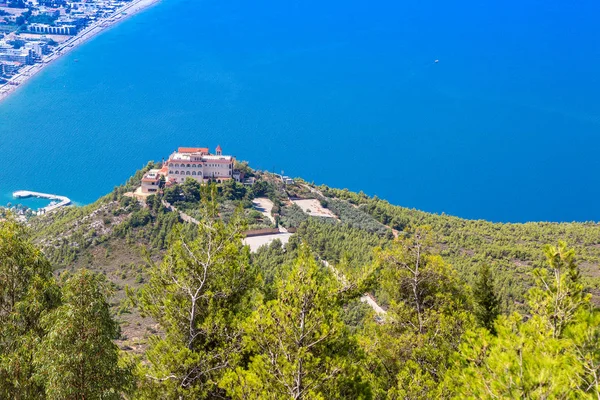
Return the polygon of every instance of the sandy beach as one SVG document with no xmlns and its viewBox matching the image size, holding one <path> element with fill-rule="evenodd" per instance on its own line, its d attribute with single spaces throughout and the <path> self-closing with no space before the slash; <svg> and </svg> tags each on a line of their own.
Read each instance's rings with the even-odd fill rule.
<svg viewBox="0 0 600 400">
<path fill-rule="evenodd" d="M 7 83 L 0 85 L 0 102 L 6 98 L 53 61 L 66 54 L 79 45 L 99 34 L 108 28 L 145 9 L 159 2 L 161 0 L 134 0 L 129 4 L 125 5 L 108 18 L 97 21 L 84 29 L 76 35 L 61 43 L 54 48 L 52 53 L 44 57 L 41 63 L 36 64 L 23 67 L 19 73 L 9 79 Z"/>
</svg>

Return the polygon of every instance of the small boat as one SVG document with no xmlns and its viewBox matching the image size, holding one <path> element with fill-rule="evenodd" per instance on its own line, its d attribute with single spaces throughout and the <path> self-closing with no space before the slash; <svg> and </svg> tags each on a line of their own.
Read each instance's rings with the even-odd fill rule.
<svg viewBox="0 0 600 400">
<path fill-rule="evenodd" d="M 439 60 L 437 59 L 433 62 L 435 63 L 439 63 Z"/>
</svg>

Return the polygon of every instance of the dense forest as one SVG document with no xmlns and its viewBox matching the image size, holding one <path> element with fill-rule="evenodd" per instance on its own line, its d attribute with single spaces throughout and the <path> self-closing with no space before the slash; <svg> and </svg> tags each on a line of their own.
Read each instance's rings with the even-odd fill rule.
<svg viewBox="0 0 600 400">
<path fill-rule="evenodd" d="M 252 187 L 236 183 L 201 185 L 191 180 L 139 201 L 129 195 L 149 165 L 111 193 L 86 207 L 70 207 L 20 223 L 7 212 L 0 220 L 0 398 L 13 399 L 393 399 L 600 398 L 600 314 L 596 308 L 600 254 L 600 226 L 594 223 L 559 223 L 500 224 L 426 213 L 394 206 L 378 198 L 303 182 L 285 186 L 276 176 L 246 169 L 258 179 Z M 278 240 L 253 252 L 244 243 L 245 231 L 281 225 L 295 232 L 285 246 Z M 313 217 L 290 199 L 314 199 L 334 217 Z M 254 208 L 252 199 L 267 198 L 274 204 L 269 218 Z M 182 215 L 192 216 L 197 223 L 182 222 Z"/>
</svg>

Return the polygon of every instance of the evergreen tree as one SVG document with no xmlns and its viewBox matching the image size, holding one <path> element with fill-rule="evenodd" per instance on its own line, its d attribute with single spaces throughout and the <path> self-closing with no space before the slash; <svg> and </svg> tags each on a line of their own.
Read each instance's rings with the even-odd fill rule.
<svg viewBox="0 0 600 400">
<path fill-rule="evenodd" d="M 260 272 L 262 280 L 261 291 L 265 301 L 276 299 L 277 293 L 276 282 L 278 277 L 280 278 L 282 273 L 290 269 L 288 268 L 293 262 L 297 254 L 297 249 L 295 246 L 295 237 L 285 248 L 279 240 L 275 240 L 267 246 L 260 247 L 256 252 L 252 254 L 252 262 Z"/>
<path fill-rule="evenodd" d="M 448 387 L 454 386 L 454 395 L 456 399 L 471 398 L 484 399 L 515 398 L 599 398 L 600 349 L 597 342 L 600 337 L 600 316 L 597 311 L 591 309 L 588 296 L 583 293 L 573 251 L 560 241 L 558 247 L 546 246 L 545 251 L 547 267 L 535 270 L 536 286 L 529 291 L 528 302 L 532 315 L 526 319 L 517 313 L 507 317 L 501 316 L 496 323 L 497 335 L 493 336 L 484 329 L 467 332 L 461 348 L 457 363 L 448 379 Z"/>
<path fill-rule="evenodd" d="M 565 242 L 559 240 L 558 247 L 548 245 L 544 247 L 544 254 L 546 258 L 547 267 L 535 269 L 533 273 L 536 285 L 527 294 L 528 303 L 534 313 L 544 316 L 552 333 L 553 337 L 560 337 L 563 330 L 575 316 L 581 306 L 589 302 L 590 295 L 585 293 L 578 267 L 575 262 L 575 254 L 574 249 L 568 249 Z"/>
<path fill-rule="evenodd" d="M 138 369 L 142 380 L 139 396 L 143 398 L 204 398 L 221 395 L 217 383 L 225 369 L 236 365 L 241 341 L 241 333 L 238 320 L 249 313 L 248 297 L 250 292 L 256 285 L 257 275 L 250 265 L 248 248 L 243 246 L 241 241 L 244 228 L 239 212 L 226 224 L 219 217 L 216 199 L 216 187 L 212 186 L 202 196 L 201 217 L 194 240 L 188 238 L 180 227 L 176 227 L 172 235 L 172 242 L 162 263 L 151 266 L 149 283 L 140 291 L 138 298 L 141 310 L 160 324 L 162 334 L 152 337 L 146 356 L 149 362 Z"/>
<path fill-rule="evenodd" d="M 494 286 L 494 282 L 491 270 L 487 264 L 482 264 L 479 271 L 473 291 L 475 306 L 475 315 L 480 325 L 495 334 L 494 322 L 500 313 L 500 300 L 496 294 Z"/>
<path fill-rule="evenodd" d="M 302 245 L 294 266 L 287 276 L 277 280 L 277 298 L 261 305 L 245 323 L 245 349 L 250 355 L 249 365 L 245 368 L 239 367 L 226 375 L 221 384 L 233 399 L 299 399 L 370 398 L 369 385 L 362 379 L 358 366 L 362 356 L 356 341 L 345 326 L 340 316 L 341 308 L 337 298 L 340 289 L 339 284 L 329 271 L 315 261 L 306 245 Z"/>
<path fill-rule="evenodd" d="M 562 398 L 586 398 L 579 392 L 578 376 L 582 371 L 581 366 L 577 363 L 568 341 L 554 338 L 551 332 L 545 328 L 545 320 L 536 315 L 526 321 L 517 312 L 509 316 L 501 316 L 496 323 L 497 335 L 493 336 L 484 328 L 467 333 L 461 346 L 460 361 L 449 376 L 449 386 L 455 385 L 455 399 L 539 399 Z"/>
<path fill-rule="evenodd" d="M 42 320 L 49 331 L 48 335 L 42 340 L 39 352 L 36 357 L 36 363 L 39 367 L 38 376 L 45 384 L 45 392 L 48 399 L 92 400 L 97 399 L 121 399 L 123 392 L 132 386 L 132 369 L 119 365 L 119 349 L 113 341 L 119 335 L 119 326 L 110 314 L 110 307 L 106 299 L 110 292 L 108 282 L 104 276 L 92 273 L 84 269 L 77 272 L 68 279 L 62 289 L 63 297 L 63 304 Z"/>
<path fill-rule="evenodd" d="M 0 399 L 26 399 L 43 398 L 44 386 L 35 379 L 35 370 L 33 360 L 39 340 L 47 333 L 39 320 L 60 303 L 59 290 L 52 276 L 52 267 L 39 250 L 30 243 L 28 231 L 14 220 L 0 221 Z"/>
<path fill-rule="evenodd" d="M 463 332 L 473 324 L 469 310 L 469 302 L 465 294 L 464 285 L 460 283 L 454 270 L 437 255 L 431 254 L 430 249 L 432 239 L 429 227 L 421 227 L 394 241 L 391 247 L 379 253 L 378 258 L 381 265 L 382 292 L 389 300 L 389 307 L 383 321 L 368 323 L 361 343 L 367 351 L 369 369 L 372 373 L 371 380 L 375 387 L 376 398 L 404 399 L 428 399 L 444 396 L 443 381 L 447 370 L 451 365 L 451 357 L 458 348 Z"/>
</svg>

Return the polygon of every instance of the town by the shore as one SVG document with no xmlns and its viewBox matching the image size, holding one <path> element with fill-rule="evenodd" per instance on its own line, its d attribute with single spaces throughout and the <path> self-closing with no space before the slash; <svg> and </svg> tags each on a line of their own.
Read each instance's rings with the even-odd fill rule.
<svg viewBox="0 0 600 400">
<path fill-rule="evenodd" d="M 72 36 L 52 47 L 48 47 L 47 54 L 40 53 L 38 58 L 32 57 L 31 61 L 18 65 L 20 63 L 14 63 L 18 68 L 17 72 L 8 78 L 4 84 L 0 84 L 0 102 L 21 87 L 30 79 L 41 71 L 45 67 L 55 60 L 68 53 L 78 46 L 102 32 L 117 23 L 159 2 L 161 0 L 133 0 L 115 9 L 112 13 L 102 18 L 97 19 L 84 27 Z M 28 35 L 26 38 L 34 42 L 38 35 Z M 40 39 L 53 34 L 47 35 L 39 35 Z M 2 69 L 0 69 L 0 75 L 2 75 Z"/>
</svg>

